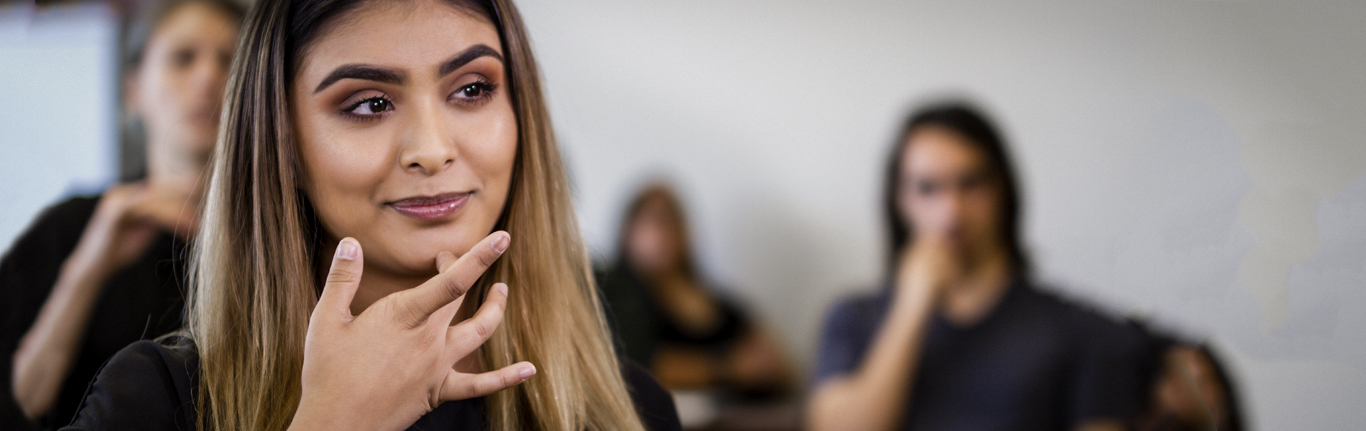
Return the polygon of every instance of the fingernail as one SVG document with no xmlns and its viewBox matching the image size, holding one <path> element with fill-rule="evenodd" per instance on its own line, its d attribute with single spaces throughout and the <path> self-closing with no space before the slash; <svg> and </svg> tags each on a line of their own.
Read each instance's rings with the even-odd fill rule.
<svg viewBox="0 0 1366 431">
<path fill-rule="evenodd" d="M 492 245 L 494 251 L 498 253 L 503 253 L 508 247 L 510 243 L 510 237 L 506 234 L 501 234 L 499 238 L 494 241 Z"/>
<path fill-rule="evenodd" d="M 359 250 L 358 245 L 354 240 L 347 238 L 339 242 L 336 253 L 336 257 L 341 260 L 355 260 Z"/>
<path fill-rule="evenodd" d="M 506 297 L 508 294 L 508 288 L 506 284 L 502 283 L 498 283 L 493 287 L 500 293 L 504 296 Z"/>
<path fill-rule="evenodd" d="M 528 379 L 536 373 L 536 369 L 534 365 L 528 364 L 522 368 L 519 372 L 519 377 L 524 381 Z"/>
</svg>

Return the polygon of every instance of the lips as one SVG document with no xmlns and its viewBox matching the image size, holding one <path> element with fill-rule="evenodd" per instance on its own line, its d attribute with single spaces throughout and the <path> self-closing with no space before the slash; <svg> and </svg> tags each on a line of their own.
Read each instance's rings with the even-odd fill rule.
<svg viewBox="0 0 1366 431">
<path fill-rule="evenodd" d="M 434 221 L 444 219 L 452 215 L 461 209 L 473 193 L 468 192 L 464 193 L 449 193 L 432 196 L 421 196 L 408 198 L 392 202 L 387 204 L 400 214 L 423 221 Z"/>
</svg>

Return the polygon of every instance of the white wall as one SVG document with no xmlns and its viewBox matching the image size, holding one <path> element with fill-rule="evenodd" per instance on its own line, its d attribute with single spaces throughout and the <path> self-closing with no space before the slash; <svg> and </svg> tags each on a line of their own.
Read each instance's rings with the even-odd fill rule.
<svg viewBox="0 0 1366 431">
<path fill-rule="evenodd" d="M 1366 426 L 1366 298 L 1366 55 L 1366 4 L 1328 1 L 1109 1 L 1015 2 L 1003 0 L 935 1 L 622 1 L 520 0 L 543 66 L 553 112 L 573 173 L 584 230 L 597 253 L 609 253 L 623 201 L 642 178 L 665 174 L 680 182 L 691 210 L 702 262 L 712 276 L 758 308 L 804 366 L 810 363 L 821 316 L 832 298 L 871 287 L 879 270 L 881 239 L 876 203 L 880 167 L 896 125 L 917 100 L 944 94 L 969 94 L 984 103 L 1008 133 L 1025 181 L 1029 239 L 1044 277 L 1059 287 L 1127 313 L 1143 313 L 1191 334 L 1211 336 L 1230 358 L 1258 429 L 1351 429 Z M 101 6 L 80 6 L 31 15 L 21 9 L 0 9 L 0 244 L 7 244 L 38 210 L 73 188 L 93 190 L 115 173 L 113 25 Z"/>
<path fill-rule="evenodd" d="M 29 224 L 38 211 L 69 194 L 97 192 L 114 177 L 117 169 L 116 66 L 116 29 L 110 12 L 103 4 L 47 8 L 40 11 L 18 5 L 0 6 L 0 247 L 7 250 L 12 242 Z"/>
<path fill-rule="evenodd" d="M 549 90 L 553 114 L 574 175 L 578 206 L 589 242 L 599 254 L 610 254 L 623 202 L 643 178 L 665 173 L 683 186 L 707 272 L 758 308 L 805 366 L 810 364 L 819 323 L 831 298 L 869 288 L 879 273 L 881 238 L 876 199 L 883 158 L 896 125 L 917 100 L 944 94 L 968 94 L 987 106 L 1009 135 L 1026 187 L 1027 235 L 1044 277 L 1065 291 L 1106 304 L 1118 312 L 1143 314 L 1194 336 L 1209 336 L 1229 355 L 1257 429 L 1346 429 L 1366 426 L 1366 280 L 1366 52 L 1366 5 L 1359 2 L 1231 1 L 699 1 L 684 2 L 521 0 Z"/>
</svg>

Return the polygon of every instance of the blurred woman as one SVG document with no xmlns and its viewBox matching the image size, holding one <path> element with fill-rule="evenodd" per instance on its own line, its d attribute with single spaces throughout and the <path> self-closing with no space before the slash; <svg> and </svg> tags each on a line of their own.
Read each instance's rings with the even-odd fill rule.
<svg viewBox="0 0 1366 431">
<path fill-rule="evenodd" d="M 1234 380 L 1209 347 L 1202 343 L 1185 341 L 1144 324 L 1134 324 L 1137 328 L 1147 334 L 1148 352 L 1153 357 L 1147 375 L 1150 392 L 1147 407 L 1132 427 L 1135 431 L 1240 431 L 1244 429 L 1240 403 Z"/>
<path fill-rule="evenodd" d="M 68 424 L 98 367 L 121 348 L 138 339 L 158 336 L 179 328 L 185 292 L 182 287 L 184 243 L 196 228 L 202 173 L 214 144 L 221 99 L 244 9 L 226 0 L 183 0 L 156 3 L 140 14 L 130 31 L 123 68 L 125 107 L 146 129 L 147 170 L 145 180 L 112 186 L 99 196 L 73 198 L 47 209 L 19 239 L 0 262 L 0 302 L 6 307 L 0 332 L 4 388 L 0 403 L 0 429 L 49 428 Z"/>
<path fill-rule="evenodd" d="M 832 306 L 823 329 L 807 420 L 811 430 L 1058 430 L 1095 431 L 1123 429 L 1141 408 L 1141 335 L 1094 312 L 1050 293 L 1029 278 L 1029 261 L 1021 236 L 1021 198 L 1004 140 L 986 116 L 961 102 L 923 107 L 907 119 L 888 159 L 883 194 L 883 210 L 890 235 L 885 280 L 877 293 L 844 299 Z"/>
<path fill-rule="evenodd" d="M 679 428 L 670 397 L 641 368 L 619 362 L 612 347 L 571 206 L 566 178 L 546 109 L 535 61 L 518 11 L 506 0 L 465 1 L 259 0 L 249 15 L 228 87 L 222 130 L 205 196 L 204 217 L 192 252 L 191 291 L 185 331 L 156 341 L 138 341 L 116 355 L 99 374 L 70 429 L 215 430 L 348 429 L 381 430 L 663 430 Z"/>
<path fill-rule="evenodd" d="M 632 201 L 623 220 L 619 244 L 620 256 L 612 267 L 599 276 L 618 339 L 631 359 L 650 364 L 655 376 L 669 389 L 721 388 L 757 395 L 777 395 L 792 385 L 789 368 L 774 337 L 735 304 L 710 291 L 705 285 L 693 261 L 687 226 L 679 200 L 666 185 L 657 184 L 644 188 Z"/>
</svg>

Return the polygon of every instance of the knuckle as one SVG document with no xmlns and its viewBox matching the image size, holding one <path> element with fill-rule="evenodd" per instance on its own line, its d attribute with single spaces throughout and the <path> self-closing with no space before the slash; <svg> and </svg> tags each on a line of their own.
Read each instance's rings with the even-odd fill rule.
<svg viewBox="0 0 1366 431">
<path fill-rule="evenodd" d="M 399 321 L 405 324 L 408 329 L 412 329 L 421 326 L 426 320 L 426 315 L 409 301 L 397 301 L 391 307 L 392 315 Z"/>
<path fill-rule="evenodd" d="M 467 284 L 454 277 L 449 277 L 442 283 L 442 287 L 452 300 L 461 296 L 464 295 L 468 288 Z"/>
<path fill-rule="evenodd" d="M 484 321 L 475 322 L 474 329 L 476 334 L 480 340 L 488 340 L 496 330 L 498 326 L 496 321 L 492 322 Z"/>
<path fill-rule="evenodd" d="M 355 272 L 345 268 L 333 267 L 328 274 L 326 282 L 329 283 L 353 283 L 359 281 L 359 275 Z"/>
</svg>

